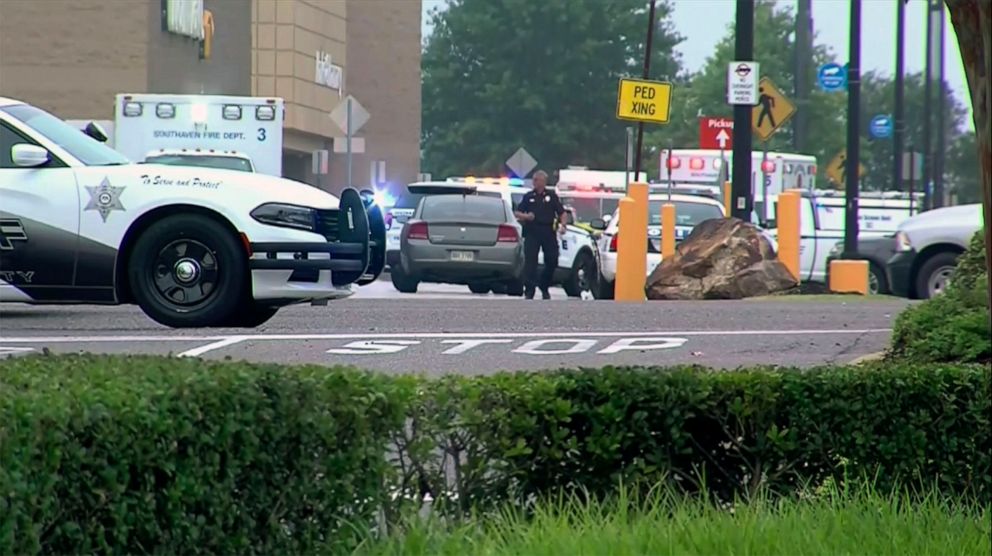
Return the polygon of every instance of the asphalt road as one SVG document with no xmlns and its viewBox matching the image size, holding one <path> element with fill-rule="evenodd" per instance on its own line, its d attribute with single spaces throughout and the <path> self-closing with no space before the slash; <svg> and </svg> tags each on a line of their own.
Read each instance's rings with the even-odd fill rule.
<svg viewBox="0 0 992 556">
<path fill-rule="evenodd" d="M 363 288 L 356 296 L 321 307 L 300 306 L 283 309 L 275 318 L 257 329 L 218 329 L 174 330 L 157 325 L 135 307 L 52 306 L 0 305 L 0 354 L 19 355 L 44 351 L 167 354 L 263 362 L 341 364 L 389 372 L 478 374 L 504 370 L 636 364 L 662 365 L 690 363 L 729 369 L 758 364 L 808 366 L 826 363 L 843 363 L 886 348 L 895 316 L 909 303 L 903 299 L 801 298 L 797 296 L 758 300 L 627 304 L 566 298 L 559 289 L 550 301 L 471 295 L 465 287 L 426 286 L 418 294 L 399 294 L 385 281 Z"/>
</svg>

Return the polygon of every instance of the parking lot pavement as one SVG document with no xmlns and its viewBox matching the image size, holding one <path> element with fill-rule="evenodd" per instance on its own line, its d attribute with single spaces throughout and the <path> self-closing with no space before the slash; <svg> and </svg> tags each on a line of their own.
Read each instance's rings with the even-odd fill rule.
<svg viewBox="0 0 992 556">
<path fill-rule="evenodd" d="M 38 307 L 11 305 L 0 307 L 0 356 L 18 356 L 42 351 L 167 354 L 264 362 L 342 364 L 388 372 L 485 374 L 501 370 L 637 364 L 642 365 L 698 364 L 730 369 L 745 365 L 766 364 L 808 366 L 826 363 L 841 363 L 886 348 L 894 318 L 908 303 L 903 300 L 815 300 L 799 303 L 789 300 L 621 303 L 567 299 L 561 291 L 554 301 L 474 295 L 453 286 L 431 287 L 412 295 L 393 294 L 388 283 L 351 298 L 322 307 L 300 306 L 285 308 L 275 318 L 257 329 L 213 329 L 173 330 L 155 324 L 135 307 L 58 306 Z"/>
<path fill-rule="evenodd" d="M 406 294 L 398 292 L 388 279 L 381 279 L 359 289 L 353 299 L 404 299 L 408 298 L 415 299 L 471 298 L 476 299 L 506 299 L 507 296 L 490 293 L 482 295 L 470 292 L 467 286 L 448 284 L 421 283 L 416 294 Z M 562 288 L 550 288 L 552 299 L 569 299 Z"/>
</svg>

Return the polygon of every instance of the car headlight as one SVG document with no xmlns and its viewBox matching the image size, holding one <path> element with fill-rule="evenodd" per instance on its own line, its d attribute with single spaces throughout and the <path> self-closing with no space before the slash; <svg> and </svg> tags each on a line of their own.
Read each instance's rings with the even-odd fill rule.
<svg viewBox="0 0 992 556">
<path fill-rule="evenodd" d="M 908 236 L 905 232 L 900 231 L 896 233 L 895 238 L 895 250 L 898 252 L 907 252 L 913 249 L 912 245 Z"/>
<path fill-rule="evenodd" d="M 278 203 L 267 203 L 258 207 L 251 212 L 252 218 L 261 223 L 271 225 L 311 231 L 316 231 L 316 211 L 310 208 Z"/>
</svg>

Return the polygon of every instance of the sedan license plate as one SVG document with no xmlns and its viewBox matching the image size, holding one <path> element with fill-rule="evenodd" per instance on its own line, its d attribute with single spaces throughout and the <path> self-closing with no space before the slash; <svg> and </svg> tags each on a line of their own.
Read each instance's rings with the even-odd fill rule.
<svg viewBox="0 0 992 556">
<path fill-rule="evenodd" d="M 474 252 L 470 251 L 452 251 L 450 255 L 451 260 L 454 261 L 469 262 L 474 260 Z"/>
</svg>

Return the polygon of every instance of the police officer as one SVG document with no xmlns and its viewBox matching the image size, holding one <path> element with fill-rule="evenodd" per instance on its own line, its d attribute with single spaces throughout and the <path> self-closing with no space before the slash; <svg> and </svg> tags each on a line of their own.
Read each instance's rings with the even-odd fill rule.
<svg viewBox="0 0 992 556">
<path fill-rule="evenodd" d="M 536 284 L 541 290 L 543 299 L 550 299 L 549 290 L 558 261 L 558 241 L 555 230 L 556 219 L 558 223 L 558 234 L 564 234 L 567 214 L 556 192 L 546 189 L 548 174 L 542 170 L 538 170 L 533 177 L 533 189 L 524 196 L 514 211 L 523 228 L 525 260 L 524 275 L 526 299 L 534 299 Z M 544 270 L 537 284 L 537 269 L 538 253 L 543 249 L 544 259 Z"/>
</svg>

